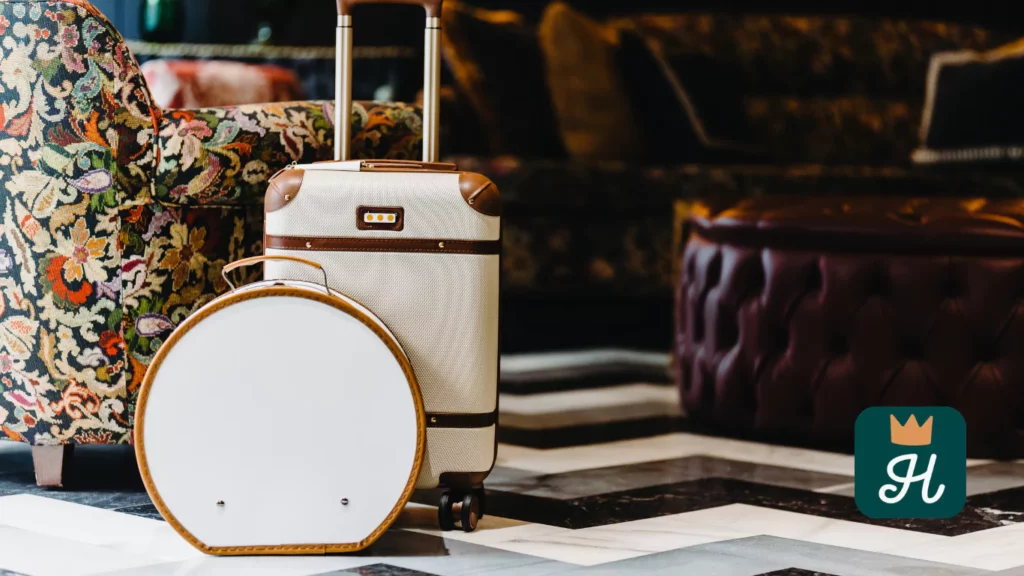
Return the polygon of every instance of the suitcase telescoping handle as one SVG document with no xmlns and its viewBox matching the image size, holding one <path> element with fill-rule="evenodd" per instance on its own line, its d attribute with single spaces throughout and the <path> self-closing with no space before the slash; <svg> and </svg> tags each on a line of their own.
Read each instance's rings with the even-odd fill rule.
<svg viewBox="0 0 1024 576">
<path fill-rule="evenodd" d="M 438 158 L 439 134 L 440 47 L 440 18 L 443 0 L 337 0 L 338 16 L 336 37 L 337 45 L 336 80 L 335 161 L 350 159 L 351 137 L 352 84 L 352 31 L 351 8 L 358 4 L 383 4 L 392 3 L 415 4 L 423 6 L 426 12 L 426 26 L 424 46 L 425 56 L 423 102 L 423 162 L 436 162 Z"/>
</svg>

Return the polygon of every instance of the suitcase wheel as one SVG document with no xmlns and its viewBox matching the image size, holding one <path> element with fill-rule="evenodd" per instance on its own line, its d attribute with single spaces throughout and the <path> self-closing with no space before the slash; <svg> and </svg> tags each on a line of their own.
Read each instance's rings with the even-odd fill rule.
<svg viewBox="0 0 1024 576">
<path fill-rule="evenodd" d="M 455 530 L 457 521 L 460 528 L 465 532 L 474 532 L 481 517 L 482 506 L 481 491 L 468 492 L 463 495 L 458 495 L 452 492 L 446 492 L 441 495 L 438 512 L 439 525 L 443 531 Z"/>
</svg>

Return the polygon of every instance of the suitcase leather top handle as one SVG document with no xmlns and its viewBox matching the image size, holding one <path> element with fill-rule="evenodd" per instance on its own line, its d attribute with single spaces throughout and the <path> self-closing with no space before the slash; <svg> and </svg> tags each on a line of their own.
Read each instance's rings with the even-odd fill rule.
<svg viewBox="0 0 1024 576">
<path fill-rule="evenodd" d="M 338 10 L 338 15 L 349 15 L 351 7 L 358 4 L 396 4 L 394 3 L 421 5 L 425 8 L 427 17 L 440 17 L 443 0 L 337 0 Z"/>
<path fill-rule="evenodd" d="M 323 280 L 322 285 L 326 294 L 331 295 L 328 285 L 328 278 L 326 270 L 318 263 L 311 260 L 291 256 L 279 255 L 261 255 L 238 260 L 225 265 L 222 269 L 222 277 L 230 288 L 233 293 L 236 289 L 235 284 L 229 279 L 228 275 L 231 271 L 267 261 L 287 261 L 306 265 L 318 269 L 323 275 Z"/>
<path fill-rule="evenodd" d="M 440 54 L 440 18 L 443 0 L 336 0 L 338 11 L 336 38 L 337 48 L 335 126 L 335 161 L 349 160 L 351 155 L 352 75 L 352 29 L 351 8 L 358 4 L 415 4 L 423 6 L 426 12 L 426 27 L 424 41 L 425 62 L 424 67 L 422 161 L 429 163 L 438 161 L 439 130 Z"/>
</svg>

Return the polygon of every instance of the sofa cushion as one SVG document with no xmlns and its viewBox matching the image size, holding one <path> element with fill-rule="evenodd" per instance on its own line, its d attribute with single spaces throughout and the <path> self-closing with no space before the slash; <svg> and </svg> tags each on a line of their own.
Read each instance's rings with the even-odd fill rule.
<svg viewBox="0 0 1024 576">
<path fill-rule="evenodd" d="M 574 10 L 562 2 L 552 2 L 544 13 L 538 31 L 545 58 L 548 81 L 563 142 L 571 156 L 578 159 L 597 161 L 635 161 L 645 159 L 645 152 L 635 116 L 641 112 L 630 105 L 617 56 L 619 40 L 616 29 L 601 24 Z"/>
<path fill-rule="evenodd" d="M 855 95 L 808 97 L 765 95 L 752 95 L 743 99 L 743 112 L 747 120 L 750 134 L 762 158 L 782 163 L 893 165 L 906 165 L 917 143 L 921 107 L 916 101 Z"/>
<path fill-rule="evenodd" d="M 933 57 L 927 85 L 927 96 L 921 128 L 921 147 L 913 154 L 914 161 L 924 164 L 953 164 L 1019 162 L 1024 159 L 1024 115 L 1020 111 L 1020 103 L 1024 96 L 1024 40 L 988 52 L 964 51 L 937 54 Z"/>
<path fill-rule="evenodd" d="M 812 95 L 865 94 L 917 99 L 923 96 L 929 59 L 933 53 L 950 50 L 990 48 L 1012 40 L 1012 35 L 973 26 L 941 22 L 826 16 L 794 16 L 711 13 L 686 13 L 666 15 L 641 15 L 627 19 L 655 37 L 673 39 L 665 45 L 675 54 L 705 54 L 740 78 L 741 89 L 750 94 Z"/>
<path fill-rule="evenodd" d="M 494 154 L 515 154 L 528 157 L 563 157 L 565 153 L 557 127 L 546 80 L 544 62 L 535 27 L 516 12 L 487 10 L 469 6 L 455 0 L 446 1 L 442 15 L 443 52 L 445 60 L 459 87 L 473 107 L 489 145 L 487 152 Z"/>
</svg>

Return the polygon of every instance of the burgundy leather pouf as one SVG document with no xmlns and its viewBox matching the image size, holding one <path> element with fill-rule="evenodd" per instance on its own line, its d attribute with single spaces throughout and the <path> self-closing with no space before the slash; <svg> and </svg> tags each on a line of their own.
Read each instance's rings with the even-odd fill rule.
<svg viewBox="0 0 1024 576">
<path fill-rule="evenodd" d="M 690 220 L 691 232 L 683 257 L 677 296 L 676 371 L 684 406 L 690 419 L 701 429 L 766 440 L 852 450 L 854 420 L 865 407 L 880 405 L 949 405 L 959 410 L 967 420 L 969 456 L 1024 458 L 1024 202 L 974 199 L 842 198 L 805 199 L 770 197 L 750 200 L 717 214 L 700 208 Z"/>
</svg>

